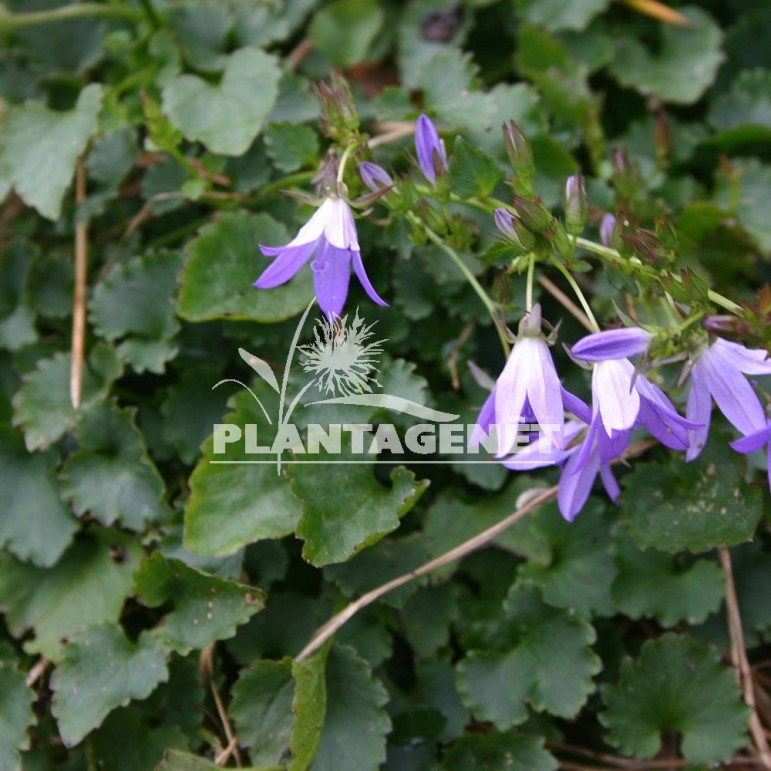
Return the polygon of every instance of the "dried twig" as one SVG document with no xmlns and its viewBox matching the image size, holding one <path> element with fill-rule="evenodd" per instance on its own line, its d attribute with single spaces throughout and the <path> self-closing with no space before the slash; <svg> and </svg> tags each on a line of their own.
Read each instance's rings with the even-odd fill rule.
<svg viewBox="0 0 771 771">
<path fill-rule="evenodd" d="M 585 313 L 561 290 L 549 279 L 544 276 L 538 276 L 538 282 L 590 332 L 594 332 L 595 329 Z"/>
<path fill-rule="evenodd" d="M 416 126 L 415 122 L 394 122 L 389 121 L 378 124 L 374 127 L 376 131 L 382 132 L 371 138 L 367 143 L 368 148 L 373 148 L 414 134 Z"/>
<path fill-rule="evenodd" d="M 76 210 L 75 235 L 75 273 L 73 305 L 71 373 L 70 378 L 70 396 L 73 407 L 78 410 L 81 402 L 85 345 L 88 235 L 87 225 L 79 220 Z M 77 159 L 76 170 L 75 200 L 78 206 L 84 202 L 86 197 L 86 177 L 84 159 L 82 155 Z"/>
<path fill-rule="evenodd" d="M 44 657 L 41 657 L 30 669 L 27 675 L 26 681 L 26 685 L 30 687 L 34 686 L 36 682 L 40 679 L 51 662 Z"/>
<path fill-rule="evenodd" d="M 199 668 L 200 674 L 208 679 L 210 687 L 220 721 L 228 743 L 215 759 L 215 765 L 223 766 L 232 755 L 238 767 L 242 765 L 239 751 L 237 738 L 233 731 L 217 685 L 214 670 L 214 658 L 215 642 L 202 649 L 199 660 Z"/>
<path fill-rule="evenodd" d="M 460 351 L 469 338 L 476 326 L 476 319 L 471 319 L 465 326 L 454 344 L 448 360 L 448 366 L 451 378 L 452 386 L 454 390 L 460 390 L 460 381 L 457 366 L 457 361 Z"/>
<path fill-rule="evenodd" d="M 757 713 L 752 675 L 746 653 L 741 619 L 735 587 L 729 549 L 719 548 L 719 554 L 721 563 L 726 575 L 726 603 L 729 631 L 731 642 L 731 658 L 737 674 L 737 679 L 742 690 L 745 702 L 751 710 L 749 721 L 749 729 L 751 734 L 763 768 L 771 770 L 771 754 L 767 739 Z"/>
</svg>

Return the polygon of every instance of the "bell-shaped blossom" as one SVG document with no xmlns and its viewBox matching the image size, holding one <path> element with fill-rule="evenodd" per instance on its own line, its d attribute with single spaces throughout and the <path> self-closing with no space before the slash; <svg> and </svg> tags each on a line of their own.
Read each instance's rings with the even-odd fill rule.
<svg viewBox="0 0 771 771">
<path fill-rule="evenodd" d="M 366 161 L 359 164 L 359 172 L 363 182 L 372 192 L 379 192 L 382 190 L 393 187 L 394 183 L 391 177 L 383 168 L 376 164 L 371 162 Z"/>
<path fill-rule="evenodd" d="M 700 454 L 707 440 L 710 425 L 712 398 L 729 422 L 745 436 L 751 436 L 763 431 L 766 426 L 766 415 L 756 393 L 744 375 L 771 375 L 771 360 L 765 350 L 749 349 L 741 345 L 718 338 L 711 345 L 703 347 L 697 354 L 691 370 L 691 385 L 685 417 L 701 426 L 690 432 L 687 460 L 692 460 Z"/>
<path fill-rule="evenodd" d="M 415 134 L 415 143 L 418 160 L 422 173 L 433 186 L 436 182 L 437 174 L 448 171 L 448 162 L 444 143 L 441 139 L 434 124 L 424 113 L 418 118 Z"/>
<path fill-rule="evenodd" d="M 627 431 L 640 424 L 664 444 L 673 449 L 685 450 L 688 446 L 688 430 L 697 428 L 698 424 L 679 415 L 670 401 L 661 390 L 636 371 L 627 356 L 645 353 L 653 336 L 643 329 L 631 328 L 594 333 L 584 338 L 573 347 L 571 353 L 575 358 L 595 363 L 592 377 L 593 419 L 598 415 L 609 438 L 614 439 L 617 433 Z"/>
<path fill-rule="evenodd" d="M 482 430 L 487 431 L 492 424 L 497 427 L 498 455 L 502 456 L 510 452 L 516 443 L 521 423 L 538 422 L 541 430 L 556 447 L 563 447 L 564 412 L 561 385 L 547 344 L 541 332 L 541 307 L 536 303 L 521 323 L 517 340 L 489 398 L 480 413 L 476 428 L 471 437 L 471 446 L 477 445 Z"/>
<path fill-rule="evenodd" d="M 765 448 L 768 458 L 768 481 L 770 489 L 771 487 L 771 421 L 767 421 L 765 426 L 754 432 L 736 441 L 731 443 L 732 449 L 743 454 L 751 453 Z"/>
<path fill-rule="evenodd" d="M 299 231 L 296 237 L 285 246 L 277 247 L 259 246 L 265 256 L 276 257 L 254 283 L 257 288 L 268 289 L 287 283 L 312 257 L 311 268 L 313 272 L 315 293 L 321 310 L 329 318 L 340 316 L 347 297 L 351 267 L 368 295 L 377 305 L 387 306 L 386 302 L 378 295 L 366 274 L 361 256 L 354 219 L 348 203 L 341 198 L 328 197 Z"/>
</svg>

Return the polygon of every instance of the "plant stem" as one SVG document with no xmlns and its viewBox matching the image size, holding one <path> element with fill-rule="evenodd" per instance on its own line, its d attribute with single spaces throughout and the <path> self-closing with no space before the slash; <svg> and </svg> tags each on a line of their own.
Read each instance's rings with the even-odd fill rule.
<svg viewBox="0 0 771 771">
<path fill-rule="evenodd" d="M 531 311 L 533 303 L 533 288 L 534 278 L 535 254 L 531 252 L 529 259 L 526 283 L 526 310 L 528 313 Z"/>
<path fill-rule="evenodd" d="M 424 231 L 429 240 L 445 252 L 453 261 L 464 275 L 486 308 L 492 320 L 497 332 L 506 357 L 509 358 L 510 346 L 504 331 L 498 321 L 495 309 L 492 302 L 473 274 L 454 250 L 448 245 L 429 227 L 424 223 L 412 212 L 408 212 L 407 217 L 410 222 Z"/>
<path fill-rule="evenodd" d="M 81 3 L 83 4 L 64 6 L 48 10 L 16 14 L 0 12 L 0 29 L 10 30 L 42 24 L 90 16 L 118 17 L 138 21 L 144 18 L 143 13 L 123 5 L 109 5 L 98 3 Z"/>
<path fill-rule="evenodd" d="M 339 163 L 336 181 L 337 183 L 338 195 L 343 184 L 345 168 L 352 151 L 356 148 L 354 144 L 349 144 L 344 150 Z"/>
<path fill-rule="evenodd" d="M 583 293 L 572 274 L 559 262 L 554 258 L 551 263 L 561 272 L 572 288 L 584 311 L 595 331 L 600 331 L 600 328 L 594 316 L 590 306 Z"/>
</svg>

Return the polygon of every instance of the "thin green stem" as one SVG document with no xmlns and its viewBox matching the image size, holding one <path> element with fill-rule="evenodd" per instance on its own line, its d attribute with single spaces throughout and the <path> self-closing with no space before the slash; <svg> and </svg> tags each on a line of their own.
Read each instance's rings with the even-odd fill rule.
<svg viewBox="0 0 771 771">
<path fill-rule="evenodd" d="M 582 290 L 581 290 L 572 274 L 557 260 L 553 258 L 552 263 L 563 275 L 570 285 L 574 292 L 586 315 L 590 321 L 596 332 L 601 330 L 594 316 L 590 306 Z"/>
<path fill-rule="evenodd" d="M 535 254 L 531 253 L 529 257 L 526 286 L 526 311 L 530 312 L 532 308 L 533 302 L 534 266 L 535 268 Z"/>
<path fill-rule="evenodd" d="M 356 148 L 354 144 L 349 144 L 344 150 L 339 163 L 337 174 L 337 180 L 338 193 L 343 185 L 345 168 L 352 151 Z"/>
<path fill-rule="evenodd" d="M 412 212 L 408 212 L 407 217 L 410 222 L 417 227 L 422 229 L 428 239 L 445 252 L 453 261 L 463 274 L 482 302 L 490 315 L 499 337 L 505 356 L 508 357 L 510 350 L 509 342 L 498 320 L 494 305 L 483 288 L 458 254 Z"/>
<path fill-rule="evenodd" d="M 117 17 L 131 19 L 137 21 L 144 19 L 143 13 L 125 5 L 109 5 L 98 3 L 81 3 L 42 11 L 14 14 L 0 11 L 0 29 L 15 29 L 77 18 L 92 16 Z"/>
</svg>

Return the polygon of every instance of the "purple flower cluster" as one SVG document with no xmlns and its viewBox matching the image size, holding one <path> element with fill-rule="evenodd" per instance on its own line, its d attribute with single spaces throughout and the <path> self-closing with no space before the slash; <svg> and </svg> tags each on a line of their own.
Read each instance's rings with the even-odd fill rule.
<svg viewBox="0 0 771 771">
<path fill-rule="evenodd" d="M 498 381 L 478 417 L 471 444 L 478 444 L 493 425 L 505 434 L 505 442 L 499 434 L 498 455 L 503 465 L 515 471 L 557 465 L 562 467 L 558 498 L 559 510 L 571 522 L 584 506 L 598 475 L 613 502 L 621 493 L 610 466 L 625 453 L 634 430 L 642 427 L 668 448 L 686 452 L 687 461 L 697 457 L 708 436 L 712 400 L 744 437 L 730 445 L 738 452 L 747 453 L 771 446 L 771 427 L 757 396 L 743 374 L 762 375 L 771 373 L 771 361 L 765 351 L 753 350 L 719 339 L 697 353 L 691 371 L 691 389 L 685 418 L 680 415 L 664 392 L 637 370 L 628 357 L 645 355 L 654 336 L 639 327 L 592 333 L 572 346 L 571 357 L 592 365 L 592 408 L 562 388 L 545 341 L 535 336 L 540 333 L 540 311 L 536 305 L 520 326 L 520 335 Z M 537 434 L 517 452 L 512 452 L 518 433 L 510 428 L 510 423 L 538 423 L 545 441 Z M 563 410 L 574 416 L 564 420 Z"/>
<path fill-rule="evenodd" d="M 771 375 L 771 360 L 765 351 L 749 349 L 719 338 L 690 355 L 691 382 L 685 417 L 680 415 L 664 392 L 641 373 L 629 357 L 645 356 L 654 336 L 642 328 L 627 328 L 589 334 L 571 348 L 571 357 L 592 367 L 592 408 L 562 387 L 542 327 L 540 305 L 534 305 L 520 324 L 516 342 L 501 374 L 481 410 L 471 440 L 472 446 L 482 444 L 495 429 L 494 451 L 502 464 L 513 471 L 555 465 L 562 467 L 558 498 L 559 509 L 569 521 L 581 511 L 598 476 L 613 502 L 621 494 L 610 465 L 624 455 L 634 430 L 643 428 L 667 447 L 685 452 L 688 462 L 698 457 L 708 438 L 713 401 L 743 437 L 730 445 L 741 454 L 764 449 L 771 454 L 771 423 L 746 375 Z M 310 260 L 317 300 L 323 313 L 330 319 L 341 316 L 347 296 L 351 267 L 372 302 L 387 306 L 370 282 L 363 265 L 354 219 L 349 202 L 338 192 L 336 182 L 324 186 L 326 193 L 319 207 L 290 243 L 280 247 L 259 246 L 264 255 L 275 258 L 253 285 L 264 290 L 286 283 Z M 515 197 L 516 213 L 504 208 L 495 209 L 494 221 L 505 238 L 525 249 L 524 241 L 532 242 L 531 230 L 541 231 L 554 218 L 540 203 Z M 420 173 L 434 189 L 449 169 L 445 146 L 433 122 L 421 114 L 415 128 L 415 146 Z M 580 234 L 588 217 L 584 178 L 576 175 L 568 180 L 565 191 L 565 222 L 569 233 Z M 354 202 L 364 207 L 397 186 L 389 174 L 373 162 L 359 164 L 360 180 L 372 192 Z M 509 153 L 523 174 L 532 172 L 527 141 L 503 127 Z M 616 239 L 616 217 L 606 213 L 600 226 L 601 241 L 610 248 Z"/>
</svg>

